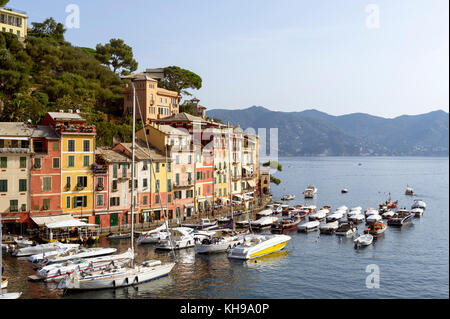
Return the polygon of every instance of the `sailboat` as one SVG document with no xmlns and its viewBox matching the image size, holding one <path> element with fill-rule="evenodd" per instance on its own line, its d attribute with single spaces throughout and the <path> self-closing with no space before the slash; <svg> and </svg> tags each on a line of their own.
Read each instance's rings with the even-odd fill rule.
<svg viewBox="0 0 450 319">
<path fill-rule="evenodd" d="M 0 279 L 1 283 L 0 290 L 1 291 L 0 295 L 0 299 L 18 299 L 22 294 L 22 292 L 17 292 L 11 293 L 5 292 L 4 293 L 3 288 L 7 288 L 8 283 L 8 279 L 3 277 L 2 272 L 3 272 L 2 257 L 2 252 L 0 248 Z M 1 219 L 2 215 L 0 212 L 0 246 L 1 248 L 2 236 L 2 229 L 3 225 Z"/>
<path fill-rule="evenodd" d="M 135 183 L 132 183 L 131 196 L 131 248 L 132 254 L 131 265 L 127 267 L 112 264 L 104 270 L 95 270 L 79 273 L 77 270 L 59 282 L 58 288 L 69 290 L 91 290 L 111 288 L 116 288 L 139 284 L 162 277 L 167 276 L 176 264 L 174 263 L 163 263 L 158 260 L 149 260 L 145 261 L 139 265 L 135 265 L 134 258 L 134 212 L 135 200 L 134 195 L 135 187 Z M 135 113 L 136 105 L 136 93 L 134 84 L 132 81 L 133 95 L 133 122 L 132 145 L 132 180 L 135 180 L 135 146 L 136 142 L 135 133 L 135 124 L 136 118 Z"/>
</svg>

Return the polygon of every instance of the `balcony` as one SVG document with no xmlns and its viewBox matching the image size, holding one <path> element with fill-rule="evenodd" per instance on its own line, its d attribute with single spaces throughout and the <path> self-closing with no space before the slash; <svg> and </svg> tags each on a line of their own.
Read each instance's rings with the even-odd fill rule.
<svg viewBox="0 0 450 319">
<path fill-rule="evenodd" d="M 80 191 L 85 189 L 87 187 L 82 185 L 77 185 L 76 188 L 76 190 Z"/>
<path fill-rule="evenodd" d="M 173 187 L 174 189 L 185 188 L 194 186 L 193 181 L 191 180 L 187 180 L 189 181 L 180 182 L 182 183 L 174 184 Z"/>
<path fill-rule="evenodd" d="M 95 126 L 93 125 L 66 125 L 58 123 L 55 127 L 55 131 L 60 134 L 65 133 L 63 132 L 72 133 L 95 133 Z"/>
</svg>

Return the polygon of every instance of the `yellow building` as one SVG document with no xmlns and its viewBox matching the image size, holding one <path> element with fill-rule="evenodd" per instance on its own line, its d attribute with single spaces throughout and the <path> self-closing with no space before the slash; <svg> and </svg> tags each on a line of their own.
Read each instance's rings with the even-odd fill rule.
<svg viewBox="0 0 450 319">
<path fill-rule="evenodd" d="M 138 73 L 123 77 L 133 81 L 136 92 L 136 119 L 143 119 L 145 123 L 150 123 L 152 120 L 164 118 L 179 113 L 179 100 L 180 98 L 177 92 L 168 90 L 162 88 L 158 88 L 158 81 L 145 73 Z M 124 99 L 124 115 L 131 115 L 132 113 L 133 99 L 132 98 L 133 94 L 131 85 L 125 84 Z"/>
<path fill-rule="evenodd" d="M 92 215 L 94 204 L 94 177 L 92 169 L 92 165 L 95 159 L 95 127 L 88 125 L 87 121 L 77 113 L 49 112 L 46 116 L 43 123 L 45 125 L 48 123 L 53 126 L 57 134 L 61 135 L 61 206 L 64 213 L 69 213 L 75 217 L 87 217 Z"/>
<path fill-rule="evenodd" d="M 25 38 L 27 35 L 27 21 L 28 17 L 25 12 L 22 12 L 17 10 L 13 11 L 12 9 L 6 8 L 0 8 L 0 30 L 3 32 L 7 32 L 12 33 L 16 35 L 21 39 Z"/>
<path fill-rule="evenodd" d="M 228 128 L 219 128 L 214 130 L 214 200 L 217 202 L 225 203 L 229 201 L 230 191 L 230 168 L 229 149 Z"/>
</svg>

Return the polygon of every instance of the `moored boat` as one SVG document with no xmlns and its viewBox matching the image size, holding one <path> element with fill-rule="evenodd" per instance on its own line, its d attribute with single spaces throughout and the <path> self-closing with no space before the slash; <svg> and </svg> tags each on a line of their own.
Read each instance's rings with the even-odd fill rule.
<svg viewBox="0 0 450 319">
<path fill-rule="evenodd" d="M 273 214 L 272 210 L 268 209 L 264 210 L 263 210 L 257 213 L 256 212 L 256 217 L 259 218 L 267 216 L 271 216 Z"/>
<path fill-rule="evenodd" d="M 297 226 L 297 230 L 301 232 L 308 232 L 318 230 L 320 223 L 319 221 L 312 221 L 308 222 L 301 224 Z"/>
<path fill-rule="evenodd" d="M 366 223 L 368 224 L 376 222 L 380 222 L 382 219 L 382 217 L 378 214 L 373 214 L 366 217 Z"/>
<path fill-rule="evenodd" d="M 295 195 L 291 194 L 288 194 L 284 195 L 281 199 L 281 200 L 286 201 L 295 199 Z"/>
<path fill-rule="evenodd" d="M 339 227 L 339 222 L 337 221 L 333 221 L 320 226 L 320 233 L 327 234 L 331 234 L 336 232 L 336 231 Z"/>
<path fill-rule="evenodd" d="M 412 188 L 411 187 L 407 187 L 405 191 L 405 195 L 414 195 L 414 192 Z"/>
<path fill-rule="evenodd" d="M 89 258 L 110 255 L 116 252 L 118 248 L 107 248 L 99 247 L 89 248 L 81 247 L 75 250 L 69 250 L 63 253 L 47 257 L 41 257 L 41 260 L 39 262 L 40 265 L 47 265 L 64 262 L 72 259 Z"/>
<path fill-rule="evenodd" d="M 424 210 L 421 208 L 415 208 L 411 210 L 411 213 L 414 214 L 415 217 L 422 217 Z"/>
<path fill-rule="evenodd" d="M 155 248 L 155 249 L 160 250 L 165 250 L 182 249 L 192 247 L 195 245 L 195 240 L 193 234 L 193 230 L 188 227 L 177 227 L 169 229 L 170 233 L 168 237 L 159 241 Z"/>
<path fill-rule="evenodd" d="M 336 235 L 341 236 L 350 236 L 355 234 L 357 230 L 353 223 L 349 222 L 351 223 L 344 223 L 340 224 L 338 228 L 335 233 Z"/>
<path fill-rule="evenodd" d="M 322 209 L 318 211 L 309 215 L 309 221 L 319 220 L 324 220 L 329 212 L 329 210 L 327 209 Z"/>
<path fill-rule="evenodd" d="M 329 222 L 337 221 L 343 218 L 345 213 L 343 212 L 345 211 L 335 211 L 334 213 L 327 216 L 326 220 Z"/>
<path fill-rule="evenodd" d="M 385 223 L 381 222 L 372 222 L 374 223 L 370 223 L 368 227 L 364 230 L 364 233 L 369 234 L 370 234 L 376 237 L 379 236 L 384 233 L 387 228 L 387 226 Z"/>
<path fill-rule="evenodd" d="M 395 213 L 395 212 L 391 210 L 386 210 L 388 211 L 383 212 L 381 216 L 382 216 L 383 219 L 388 219 L 392 218 Z"/>
<path fill-rule="evenodd" d="M 41 253 L 48 253 L 59 250 L 59 249 L 64 248 L 77 248 L 81 245 L 77 244 L 65 244 L 58 242 L 51 242 L 53 243 L 41 244 L 43 245 L 30 246 L 18 249 L 13 252 L 12 255 L 18 257 L 22 257 L 29 256 Z"/>
<path fill-rule="evenodd" d="M 415 199 L 413 205 L 412 203 L 411 209 L 418 208 L 420 208 L 424 210 L 426 209 L 426 204 L 423 200 L 419 199 Z"/>
<path fill-rule="evenodd" d="M 246 236 L 243 244 L 231 249 L 228 255 L 229 258 L 240 259 L 246 260 L 255 258 L 263 256 L 283 249 L 291 238 L 290 236 L 279 234 L 281 235 L 254 235 L 256 234 Z"/>
<path fill-rule="evenodd" d="M 373 236 L 370 234 L 363 234 L 359 236 L 354 240 L 355 249 L 356 248 L 358 248 L 362 246 L 369 246 L 373 241 Z"/>
<path fill-rule="evenodd" d="M 211 221 L 207 218 L 202 218 L 199 224 L 182 224 L 181 227 L 186 227 L 194 229 L 210 229 L 215 226 L 217 226 L 217 222 L 215 221 Z"/>
<path fill-rule="evenodd" d="M 250 225 L 252 229 L 261 229 L 266 227 L 270 227 L 273 223 L 276 223 L 279 219 L 278 217 L 274 216 L 266 216 L 251 222 L 250 221 Z"/>
<path fill-rule="evenodd" d="M 307 187 L 303 193 L 305 198 L 313 198 L 315 196 L 317 192 L 317 188 L 315 186 L 311 185 Z"/>
<path fill-rule="evenodd" d="M 217 253 L 224 252 L 228 251 L 244 242 L 244 234 L 229 230 L 221 230 L 212 235 L 208 236 L 204 238 L 199 242 L 195 244 L 194 248 L 195 252 L 200 254 Z"/>
<path fill-rule="evenodd" d="M 398 209 L 391 219 L 390 218 L 387 222 L 389 226 L 400 226 L 400 227 L 407 224 L 410 224 L 412 221 L 413 214 L 411 214 L 408 210 L 404 209 Z"/>
<path fill-rule="evenodd" d="M 300 222 L 302 220 L 298 217 L 290 217 L 286 218 L 283 218 L 277 222 L 273 224 L 272 223 L 271 230 L 273 232 L 281 232 L 285 230 L 290 230 L 295 229 Z"/>
<path fill-rule="evenodd" d="M 350 214 L 347 217 L 348 220 L 352 222 L 357 224 L 360 223 L 364 222 L 365 218 L 365 217 L 362 213 L 358 212 L 354 214 Z"/>
</svg>

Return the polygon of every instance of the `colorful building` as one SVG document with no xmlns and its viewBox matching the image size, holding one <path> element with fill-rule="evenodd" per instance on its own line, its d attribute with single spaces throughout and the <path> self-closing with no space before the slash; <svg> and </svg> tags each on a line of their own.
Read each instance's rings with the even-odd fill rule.
<svg viewBox="0 0 450 319">
<path fill-rule="evenodd" d="M 74 217 L 81 217 L 87 219 L 93 215 L 94 211 L 94 176 L 92 168 L 94 161 L 95 139 L 95 126 L 88 125 L 87 121 L 81 117 L 78 113 L 53 112 L 49 112 L 45 117 L 42 124 L 51 126 L 61 138 L 61 166 L 62 188 L 61 192 L 62 200 L 62 209 L 64 213 L 69 213 Z"/>
<path fill-rule="evenodd" d="M 15 35 L 20 39 L 24 39 L 27 35 L 27 27 L 28 29 L 27 22 L 28 16 L 25 12 L 4 7 L 0 7 L 0 31 L 5 32 L 11 33 Z"/>
</svg>

